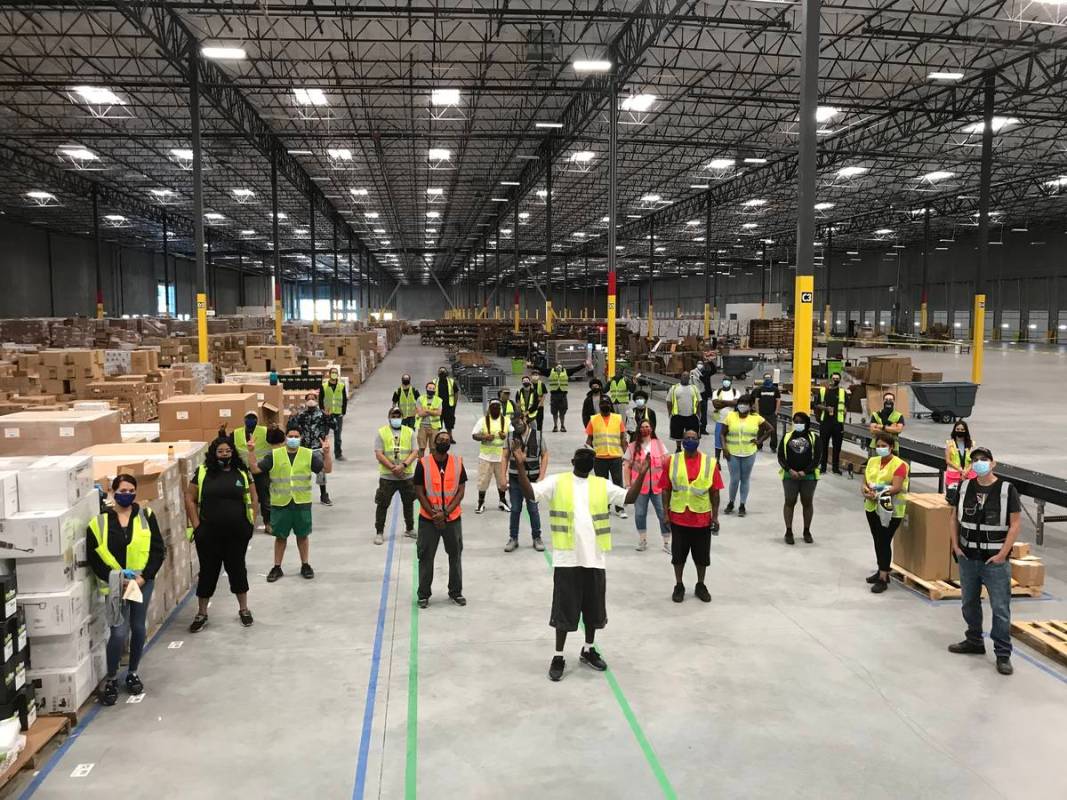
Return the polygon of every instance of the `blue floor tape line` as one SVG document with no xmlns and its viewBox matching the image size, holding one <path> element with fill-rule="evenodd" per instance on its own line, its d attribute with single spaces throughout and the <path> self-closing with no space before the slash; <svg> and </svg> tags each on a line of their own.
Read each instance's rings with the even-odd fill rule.
<svg viewBox="0 0 1067 800">
<path fill-rule="evenodd" d="M 401 511 L 401 495 L 395 494 L 391 506 L 391 519 L 387 557 L 382 582 L 369 680 L 366 694 L 362 728 L 354 786 L 352 794 L 353 800 L 362 800 L 365 788 L 380 666 L 392 566 L 398 518 Z"/>
<path fill-rule="evenodd" d="M 37 791 L 55 767 L 80 736 L 85 731 L 101 710 L 102 706 L 98 702 L 86 714 L 63 743 L 39 771 L 28 786 L 19 796 L 19 800 L 27 800 Z M 146 644 L 142 652 L 142 657 L 149 652 L 152 646 L 194 594 L 196 588 L 191 588 L 182 600 L 170 613 L 156 632 Z"/>
</svg>

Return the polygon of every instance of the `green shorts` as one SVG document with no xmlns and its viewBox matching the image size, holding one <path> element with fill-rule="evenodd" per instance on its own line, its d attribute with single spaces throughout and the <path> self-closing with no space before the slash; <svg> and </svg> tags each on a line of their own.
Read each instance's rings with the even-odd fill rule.
<svg viewBox="0 0 1067 800">
<path fill-rule="evenodd" d="M 299 538 L 307 537 L 312 531 L 312 509 L 310 505 L 299 505 L 291 503 L 283 507 L 271 506 L 271 527 L 273 535 L 278 538 L 285 539 L 292 533 Z"/>
</svg>

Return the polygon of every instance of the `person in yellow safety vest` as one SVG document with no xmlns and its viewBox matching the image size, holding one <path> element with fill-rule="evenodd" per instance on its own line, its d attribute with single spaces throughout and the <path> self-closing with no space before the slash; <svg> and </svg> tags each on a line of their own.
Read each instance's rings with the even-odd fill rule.
<svg viewBox="0 0 1067 800">
<path fill-rule="evenodd" d="M 516 398 L 518 412 L 532 421 L 534 421 L 536 427 L 536 417 L 542 401 L 542 396 L 538 394 L 531 377 L 529 376 L 524 376 Z"/>
<path fill-rule="evenodd" d="M 436 394 L 436 386 L 434 382 L 428 382 L 425 387 L 425 395 L 418 400 L 416 406 L 416 415 L 419 421 L 417 444 L 419 449 L 419 457 L 421 458 L 431 443 L 436 432 L 442 429 L 443 402 Z"/>
<path fill-rule="evenodd" d="M 606 663 L 594 647 L 595 633 L 606 625 L 606 553 L 611 549 L 610 504 L 621 506 L 635 502 L 650 468 L 650 459 L 643 460 L 629 489 L 592 474 L 597 457 L 594 451 L 585 447 L 576 450 L 572 459 L 573 472 L 544 476 L 537 483 L 531 483 L 525 467 L 526 454 L 520 442 L 514 442 L 511 447 L 518 484 L 526 501 L 548 507 L 552 545 L 554 584 L 550 624 L 555 630 L 555 651 L 550 664 L 548 677 L 552 681 L 560 681 L 565 669 L 564 648 L 568 632 L 577 631 L 580 617 L 585 630 L 585 642 L 579 660 L 599 672 L 607 669 Z"/>
<path fill-rule="evenodd" d="M 451 433 L 455 426 L 455 413 L 458 400 L 457 382 L 449 376 L 446 367 L 441 367 L 438 371 L 438 377 L 434 384 L 436 388 L 437 396 L 442 400 L 442 421 L 444 428 Z"/>
<path fill-rule="evenodd" d="M 668 392 L 666 402 L 669 413 L 669 435 L 676 445 L 676 452 L 681 450 L 681 443 L 686 430 L 699 430 L 699 413 L 700 391 L 696 386 L 692 385 L 690 373 L 686 371 L 680 376 L 678 384 L 672 385 Z"/>
<path fill-rule="evenodd" d="M 612 401 L 607 396 L 602 396 L 600 402 L 600 414 L 592 417 L 586 427 L 587 440 L 586 445 L 593 448 L 596 456 L 594 472 L 598 477 L 609 478 L 618 486 L 623 486 L 622 461 L 629 442 L 621 415 L 614 413 Z M 619 518 L 626 519 L 627 515 L 623 506 L 616 505 L 615 510 Z"/>
<path fill-rule="evenodd" d="M 333 432 L 334 447 L 333 452 L 336 460 L 343 461 L 342 440 L 343 419 L 347 411 L 348 396 L 346 384 L 339 381 L 339 374 L 337 368 L 331 368 L 327 378 L 320 387 L 318 400 L 319 406 L 327 417 Z"/>
<path fill-rule="evenodd" d="M 874 456 L 868 461 L 861 490 L 865 499 L 864 507 L 874 543 L 878 570 L 866 579 L 873 593 L 882 593 L 888 588 L 890 568 L 892 559 L 892 540 L 906 512 L 909 471 L 908 465 L 891 451 L 896 438 L 891 433 L 885 431 L 874 434 Z"/>
<path fill-rule="evenodd" d="M 109 596 L 112 588 L 124 595 L 128 584 L 132 582 L 138 585 L 143 599 L 141 603 L 113 599 L 107 614 L 110 633 L 106 651 L 107 675 L 100 697 L 102 705 L 113 706 L 118 698 L 117 675 L 120 660 L 129 637 L 129 663 L 125 680 L 126 688 L 131 695 L 143 695 L 144 685 L 137 672 L 146 639 L 146 617 L 154 585 L 154 580 L 166 557 L 166 548 L 155 516 L 150 509 L 136 504 L 137 478 L 125 473 L 116 476 L 111 483 L 113 506 L 90 521 L 87 529 L 86 546 L 88 563 L 101 594 Z"/>
<path fill-rule="evenodd" d="M 497 397 L 501 403 L 501 412 L 504 417 L 509 420 L 515 415 L 516 411 L 515 405 L 510 399 L 510 389 L 505 386 L 498 390 Z"/>
<path fill-rule="evenodd" d="M 479 442 L 478 473 L 477 487 L 478 491 L 478 502 L 475 514 L 483 514 L 485 510 L 485 496 L 491 482 L 495 481 L 498 492 L 498 509 L 507 512 L 511 510 L 505 490 L 507 480 L 505 471 L 506 467 L 502 460 L 503 453 L 512 420 L 502 415 L 500 400 L 489 400 L 487 412 L 484 417 L 479 418 L 472 430 L 472 440 Z"/>
<path fill-rule="evenodd" d="M 251 411 L 245 415 L 244 426 L 233 430 L 233 443 L 238 455 L 247 453 L 248 447 L 248 441 L 251 437 L 257 452 L 263 453 L 268 450 L 267 434 L 268 428 L 258 424 L 258 413 Z M 266 532 L 270 534 L 269 493 L 269 475 L 263 474 L 253 476 L 259 505 L 260 517 Z"/>
<path fill-rule="evenodd" d="M 608 393 L 616 406 L 629 406 L 631 395 L 635 388 L 634 382 L 624 375 L 610 377 L 608 384 Z"/>
<path fill-rule="evenodd" d="M 820 466 L 821 473 L 827 472 L 828 458 L 832 445 L 833 451 L 831 465 L 834 474 L 842 474 L 840 468 L 840 453 L 842 448 L 848 391 L 841 384 L 841 374 L 836 374 L 831 377 L 829 386 L 821 386 L 817 388 L 818 398 L 816 409 L 819 413 L 820 425 L 819 433 L 823 444 Z"/>
<path fill-rule="evenodd" d="M 954 504 L 959 485 L 963 479 L 975 478 L 975 474 L 971 468 L 972 454 L 974 445 L 966 422 L 962 420 L 955 420 L 952 437 L 945 444 L 945 488 L 950 504 Z"/>
<path fill-rule="evenodd" d="M 403 424 L 402 411 L 394 406 L 389 412 L 389 423 L 378 430 L 373 453 L 379 465 L 379 485 L 375 495 L 376 511 L 374 544 L 381 545 L 384 541 L 384 531 L 387 513 L 394 495 L 399 493 L 405 522 L 405 537 L 415 538 L 413 506 L 415 499 L 413 479 L 417 455 L 414 431 Z"/>
<path fill-rule="evenodd" d="M 905 425 L 903 415 L 895 409 L 895 395 L 891 392 L 886 392 L 883 396 L 883 409 L 872 411 L 869 427 L 870 432 L 875 435 L 879 433 L 888 433 L 893 435 L 893 453 L 899 455 L 900 450 L 897 438 L 903 430 Z M 875 448 L 875 442 L 872 438 L 869 449 L 872 454 Z"/>
<path fill-rule="evenodd" d="M 528 423 L 532 423 L 539 431 L 543 430 L 545 413 L 544 410 L 545 401 L 548 396 L 548 389 L 545 383 L 542 379 L 538 368 L 531 369 L 530 379 L 533 389 L 538 401 L 535 410 L 535 414 L 528 417 Z"/>
<path fill-rule="evenodd" d="M 663 472 L 660 485 L 663 501 L 668 510 L 671 523 L 672 564 L 676 581 L 672 596 L 673 602 L 682 603 L 686 594 L 682 578 L 685 564 L 691 552 L 697 575 L 694 593 L 702 602 L 712 602 L 705 582 L 706 570 L 710 563 L 710 546 L 713 524 L 717 530 L 720 492 L 723 486 L 716 459 L 699 451 L 700 438 L 696 427 L 685 432 L 683 440 L 683 452 L 674 454 Z"/>
<path fill-rule="evenodd" d="M 421 393 L 411 385 L 411 375 L 403 374 L 400 386 L 394 392 L 392 398 L 392 404 L 400 409 L 404 425 L 414 430 L 416 429 L 416 414 L 417 404 Z"/>
<path fill-rule="evenodd" d="M 309 562 L 309 537 L 312 531 L 312 492 L 313 474 L 332 472 L 332 455 L 328 437 L 323 437 L 320 449 L 315 451 L 301 445 L 302 436 L 299 428 L 290 424 L 286 432 L 285 445 L 260 456 L 250 448 L 248 452 L 248 462 L 253 474 L 269 473 L 271 480 L 270 491 L 271 501 L 272 531 L 275 538 L 274 549 L 274 564 L 267 576 L 267 581 L 272 583 L 284 576 L 281 566 L 290 532 L 295 534 L 301 563 L 301 575 L 306 579 L 314 579 L 314 571 Z"/>
<path fill-rule="evenodd" d="M 553 432 L 559 432 L 560 428 L 566 433 L 565 418 L 568 407 L 569 376 L 566 370 L 562 365 L 557 363 L 550 372 L 548 386 L 550 394 L 550 409 L 553 419 Z"/>
<path fill-rule="evenodd" d="M 744 395 L 739 398 L 735 408 L 727 417 L 724 423 L 722 458 L 729 464 L 730 479 L 728 504 L 724 510 L 727 515 L 733 513 L 735 501 L 740 491 L 740 502 L 737 508 L 739 518 L 745 516 L 751 475 L 757 452 L 773 431 L 772 426 L 761 416 L 752 411 L 752 396 Z"/>
<path fill-rule="evenodd" d="M 209 444 L 204 463 L 198 468 L 185 493 L 185 507 L 192 537 L 199 557 L 200 569 L 197 587 L 198 609 L 189 629 L 192 634 L 200 631 L 208 624 L 208 607 L 216 589 L 221 570 L 225 567 L 230 589 L 238 601 L 240 622 L 247 628 L 254 623 L 247 602 L 248 585 L 246 559 L 248 545 L 252 537 L 257 491 L 252 477 L 234 444 L 229 438 L 221 437 Z"/>
</svg>

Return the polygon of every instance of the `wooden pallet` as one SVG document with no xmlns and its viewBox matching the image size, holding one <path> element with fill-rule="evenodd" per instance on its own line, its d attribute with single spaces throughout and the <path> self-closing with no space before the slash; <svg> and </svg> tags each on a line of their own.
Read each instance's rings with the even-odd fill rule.
<svg viewBox="0 0 1067 800">
<path fill-rule="evenodd" d="M 959 599 L 962 595 L 962 590 L 958 581 L 940 580 L 925 580 L 894 563 L 891 567 L 891 576 L 895 578 L 902 583 L 926 595 L 932 600 Z M 1043 587 L 1022 586 L 1012 579 L 1011 593 L 1012 597 L 1040 597 L 1043 592 Z M 982 596 L 987 598 L 987 592 L 983 586 Z"/>
<path fill-rule="evenodd" d="M 1067 620 L 1053 620 L 1051 621 L 1031 621 L 1013 622 L 1011 626 L 1013 635 L 1022 640 L 1047 656 L 1067 665 Z"/>
<path fill-rule="evenodd" d="M 64 715 L 39 716 L 26 734 L 26 745 L 15 761 L 0 776 L 0 788 L 4 787 L 12 779 L 23 769 L 38 769 L 41 752 L 53 738 L 60 734 L 69 732 L 73 723 Z"/>
</svg>

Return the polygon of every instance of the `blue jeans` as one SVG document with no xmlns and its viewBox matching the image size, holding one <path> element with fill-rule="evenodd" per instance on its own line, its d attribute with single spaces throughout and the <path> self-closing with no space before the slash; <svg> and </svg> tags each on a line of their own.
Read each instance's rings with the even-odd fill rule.
<svg viewBox="0 0 1067 800">
<path fill-rule="evenodd" d="M 972 644 L 983 645 L 983 614 L 981 604 L 981 591 L 983 584 L 987 590 L 993 618 L 991 635 L 994 645 L 994 652 L 997 657 L 1010 657 L 1012 650 L 1010 635 L 1010 608 L 1011 576 L 1010 563 L 988 564 L 983 561 L 960 556 L 958 562 L 962 595 L 962 614 L 967 625 L 966 640 Z"/>
<path fill-rule="evenodd" d="M 720 422 L 716 422 L 714 432 L 714 447 L 717 454 L 722 448 L 722 437 L 724 429 L 724 425 Z"/>
<path fill-rule="evenodd" d="M 116 677 L 127 636 L 130 640 L 128 672 L 137 673 L 141 656 L 146 640 L 146 618 L 155 580 L 147 580 L 142 588 L 143 602 L 139 603 L 128 601 L 124 603 L 124 619 L 121 625 L 111 627 L 106 650 L 107 672 L 109 678 Z"/>
<path fill-rule="evenodd" d="M 649 493 L 640 493 L 635 500 L 635 520 L 636 528 L 639 534 L 645 534 L 647 527 L 647 516 L 650 503 L 654 509 L 659 522 L 661 534 L 668 537 L 671 533 L 671 529 L 665 517 L 661 494 Z"/>
<path fill-rule="evenodd" d="M 740 503 L 745 505 L 748 497 L 751 473 L 756 458 L 755 454 L 748 456 L 740 456 L 731 454 L 728 464 L 730 474 L 729 489 L 729 502 L 733 504 L 740 488 Z"/>
<path fill-rule="evenodd" d="M 510 515 L 510 538 L 517 541 L 519 533 L 519 525 L 523 503 L 525 500 L 518 482 L 514 477 L 509 477 Z M 541 538 L 541 526 L 538 503 L 534 502 L 526 502 L 530 520 L 533 539 Z"/>
</svg>

